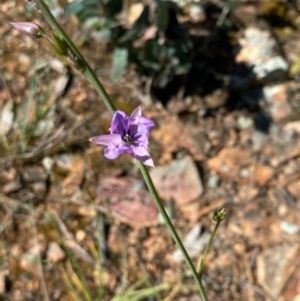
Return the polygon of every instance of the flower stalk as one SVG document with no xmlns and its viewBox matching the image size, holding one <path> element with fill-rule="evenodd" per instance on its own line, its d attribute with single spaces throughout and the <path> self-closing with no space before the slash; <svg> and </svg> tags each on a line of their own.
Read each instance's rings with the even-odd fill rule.
<svg viewBox="0 0 300 301">
<path fill-rule="evenodd" d="M 81 72 L 86 76 L 91 83 L 102 99 L 108 110 L 113 114 L 116 110 L 115 106 L 111 101 L 108 95 L 103 86 L 94 72 L 90 66 L 82 55 L 71 40 L 58 23 L 43 0 L 35 0 L 42 14 L 53 29 L 56 35 L 62 40 L 63 40 L 68 47 L 70 52 L 79 63 L 81 68 Z M 198 274 L 194 265 L 178 235 L 160 199 L 152 181 L 148 171 L 146 167 L 141 162 L 137 161 L 138 166 L 144 178 L 150 192 L 174 240 L 178 247 L 181 251 L 186 262 L 194 278 L 199 290 L 200 295 L 203 301 L 207 301 L 207 299 L 201 279 Z"/>
<path fill-rule="evenodd" d="M 77 61 L 81 68 L 81 72 L 86 76 L 98 93 L 102 99 L 105 105 L 112 115 L 116 109 L 114 105 L 111 101 L 106 91 L 96 75 L 90 66 L 74 44 L 62 28 L 50 11 L 48 7 L 43 0 L 35 0 L 35 1 L 39 8 L 42 14 L 45 18 L 48 23 L 52 28 L 58 37 L 60 39 L 65 42 L 73 56 L 73 59 Z"/>
<path fill-rule="evenodd" d="M 227 215 L 227 214 L 224 208 L 222 208 L 220 209 L 214 213 L 213 218 L 214 222 L 215 220 L 216 222 L 214 229 L 211 234 L 208 242 L 205 249 L 204 254 L 199 260 L 197 264 L 197 272 L 201 280 L 206 260 L 207 255 L 210 248 L 212 244 L 214 237 L 221 222 Z"/>
<path fill-rule="evenodd" d="M 139 168 L 143 176 L 148 188 L 157 207 L 161 215 L 177 246 L 180 250 L 197 284 L 201 298 L 205 301 L 208 301 L 202 282 L 201 277 L 199 277 L 194 265 L 191 260 L 190 256 L 188 254 L 171 221 L 162 203 L 161 202 L 157 192 L 148 171 L 146 167 L 140 162 L 136 161 Z"/>
</svg>

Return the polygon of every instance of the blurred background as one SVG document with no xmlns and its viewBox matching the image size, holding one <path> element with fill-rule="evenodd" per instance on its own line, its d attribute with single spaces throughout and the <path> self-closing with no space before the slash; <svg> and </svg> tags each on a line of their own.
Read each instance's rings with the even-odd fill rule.
<svg viewBox="0 0 300 301">
<path fill-rule="evenodd" d="M 145 116 L 154 120 L 156 125 L 151 132 L 149 148 L 156 167 L 150 169 L 151 176 L 176 228 L 195 264 L 201 256 L 215 223 L 212 219 L 213 212 L 224 206 L 228 214 L 218 231 L 208 258 L 203 280 L 209 300 L 300 301 L 300 210 L 300 2 L 289 0 L 222 1 L 160 0 L 133 1 L 129 0 L 47 0 L 50 10 L 95 71 L 117 108 L 129 114 L 140 104 Z M 108 132 L 111 116 L 94 89 L 84 77 L 73 58 L 57 56 L 46 39 L 33 40 L 13 29 L 9 22 L 34 22 L 43 27 L 48 37 L 53 39 L 53 32 L 32 1 L 2 0 L 0 4 L 0 290 L 0 300 L 26 301 L 37 300 L 89 301 L 94 300 L 152 300 L 196 301 L 201 300 L 188 269 L 162 221 L 138 170 L 130 156 L 124 155 L 113 161 L 105 160 L 102 147 L 89 143 L 89 138 Z"/>
</svg>

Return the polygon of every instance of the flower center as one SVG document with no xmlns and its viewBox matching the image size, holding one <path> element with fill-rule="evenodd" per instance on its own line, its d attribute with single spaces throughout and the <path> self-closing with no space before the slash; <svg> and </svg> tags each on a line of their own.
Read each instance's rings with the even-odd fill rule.
<svg viewBox="0 0 300 301">
<path fill-rule="evenodd" d="M 124 135 L 123 134 L 122 140 L 126 143 L 130 145 L 131 143 L 132 145 L 133 140 L 131 136 L 127 133 Z"/>
</svg>

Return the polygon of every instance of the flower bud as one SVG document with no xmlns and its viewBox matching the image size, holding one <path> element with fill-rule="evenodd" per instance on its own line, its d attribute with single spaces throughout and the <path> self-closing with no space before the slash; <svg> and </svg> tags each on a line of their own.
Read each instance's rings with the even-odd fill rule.
<svg viewBox="0 0 300 301">
<path fill-rule="evenodd" d="M 43 29 L 38 25 L 34 23 L 30 22 L 10 22 L 11 25 L 17 30 L 23 34 L 24 34 L 34 39 L 41 38 L 45 36 L 45 33 Z"/>
<path fill-rule="evenodd" d="M 222 208 L 220 209 L 214 213 L 213 218 L 214 221 L 221 222 L 227 215 L 227 213 L 224 208 Z"/>
</svg>

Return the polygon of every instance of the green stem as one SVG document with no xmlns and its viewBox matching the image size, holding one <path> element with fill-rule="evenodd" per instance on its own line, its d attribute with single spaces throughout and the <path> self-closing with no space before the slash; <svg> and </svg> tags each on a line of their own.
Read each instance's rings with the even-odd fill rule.
<svg viewBox="0 0 300 301">
<path fill-rule="evenodd" d="M 221 221 L 217 221 L 216 225 L 215 225 L 214 229 L 211 234 L 208 242 L 205 249 L 203 257 L 200 260 L 197 265 L 197 272 L 200 278 L 201 279 L 205 263 L 208 252 L 212 244 L 212 242 L 216 233 L 220 223 L 221 223 Z"/>
<path fill-rule="evenodd" d="M 83 74 L 87 77 L 93 86 L 102 98 L 106 106 L 112 114 L 116 109 L 109 97 L 103 86 L 94 72 L 82 55 L 58 23 L 51 13 L 49 9 L 43 0 L 35 0 L 43 15 L 55 32 L 60 39 L 64 40 L 72 54 L 78 61 L 83 69 L 81 70 Z M 146 168 L 141 162 L 137 161 L 139 167 L 151 194 L 175 242 L 182 253 L 189 268 L 192 273 L 195 280 L 197 284 L 199 289 L 200 295 L 202 297 L 203 301 L 207 301 L 207 299 L 201 279 L 198 275 L 196 270 L 172 223 L 163 206 L 160 200 L 156 190 L 154 186 L 150 176 Z"/>
<path fill-rule="evenodd" d="M 35 0 L 42 13 L 46 20 L 53 29 L 59 38 L 65 41 L 69 48 L 69 49 L 74 57 L 79 63 L 82 68 L 81 72 L 87 77 L 102 99 L 107 108 L 112 114 L 116 109 L 109 97 L 106 91 L 96 75 L 90 66 L 74 44 L 70 39 L 56 20 L 43 0 Z"/>
<path fill-rule="evenodd" d="M 141 162 L 137 161 L 137 163 L 143 176 L 145 181 L 152 196 L 169 230 L 174 240 L 181 252 L 198 286 L 200 294 L 203 300 L 203 301 L 207 301 L 207 299 L 201 279 L 198 275 L 196 270 L 185 248 L 174 227 L 162 203 L 161 202 L 154 185 L 146 167 Z"/>
</svg>

